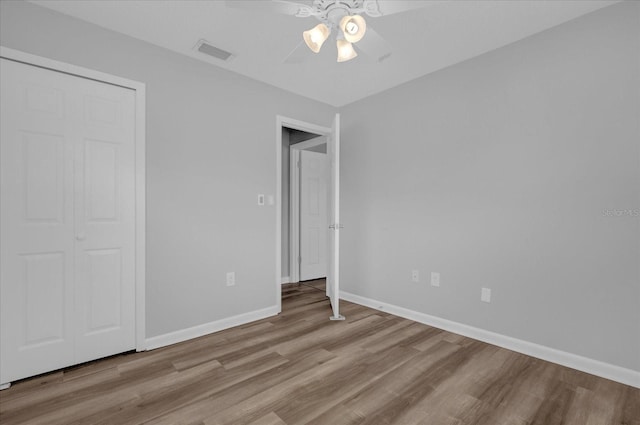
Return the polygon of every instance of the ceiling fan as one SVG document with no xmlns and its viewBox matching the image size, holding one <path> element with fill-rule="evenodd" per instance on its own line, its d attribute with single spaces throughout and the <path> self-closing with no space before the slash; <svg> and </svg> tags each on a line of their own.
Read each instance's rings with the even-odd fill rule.
<svg viewBox="0 0 640 425">
<path fill-rule="evenodd" d="M 226 0 L 226 7 L 255 10 L 261 10 L 304 18 L 313 16 L 321 22 L 314 27 L 303 32 L 303 40 L 285 59 L 284 63 L 297 63 L 302 62 L 308 57 L 307 48 L 315 53 L 319 52 L 323 44 L 333 32 L 335 37 L 337 49 L 337 62 L 344 62 L 355 58 L 358 54 L 354 47 L 381 62 L 391 56 L 391 45 L 367 24 L 362 14 L 366 14 L 370 17 L 379 17 L 423 7 L 425 2 L 413 0 L 314 0 L 300 1 L 286 0 L 256 1 Z"/>
</svg>

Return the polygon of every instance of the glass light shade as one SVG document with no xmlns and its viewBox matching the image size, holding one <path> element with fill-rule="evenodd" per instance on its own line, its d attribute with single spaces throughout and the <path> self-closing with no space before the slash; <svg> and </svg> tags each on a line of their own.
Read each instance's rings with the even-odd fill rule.
<svg viewBox="0 0 640 425">
<path fill-rule="evenodd" d="M 326 40 L 330 34 L 330 30 L 325 24 L 321 23 L 315 27 L 310 30 L 303 32 L 303 38 L 309 49 L 315 53 L 319 52 L 322 45 Z"/>
<path fill-rule="evenodd" d="M 356 43 L 362 39 L 366 31 L 366 22 L 363 17 L 359 15 L 355 15 L 351 16 L 347 15 L 342 18 L 339 25 L 340 28 L 343 32 L 345 40 L 351 43 Z"/>
<path fill-rule="evenodd" d="M 351 43 L 345 40 L 340 40 L 340 38 L 337 42 L 337 47 L 338 53 L 337 62 L 344 62 L 352 59 L 356 57 L 358 53 L 354 49 Z"/>
</svg>

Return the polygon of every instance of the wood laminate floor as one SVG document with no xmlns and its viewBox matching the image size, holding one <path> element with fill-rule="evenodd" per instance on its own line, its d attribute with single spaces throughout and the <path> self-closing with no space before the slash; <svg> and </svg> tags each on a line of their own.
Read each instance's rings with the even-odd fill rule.
<svg viewBox="0 0 640 425">
<path fill-rule="evenodd" d="M 329 304 L 322 291 L 310 286 L 286 285 L 283 291 L 283 313 L 277 316 L 150 352 L 125 354 L 17 382 L 8 390 L 0 392 L 0 424 L 105 424 L 114 425 L 137 424 L 233 425 L 356 424 L 458 425 L 467 424 L 506 425 L 610 425 L 640 425 L 640 390 L 347 302 L 342 303 L 345 322 L 329 321 Z M 321 280 L 311 284 L 323 289 Z"/>
</svg>

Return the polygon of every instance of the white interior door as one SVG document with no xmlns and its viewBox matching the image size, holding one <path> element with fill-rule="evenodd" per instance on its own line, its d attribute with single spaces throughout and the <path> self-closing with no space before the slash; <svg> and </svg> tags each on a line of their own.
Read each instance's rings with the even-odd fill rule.
<svg viewBox="0 0 640 425">
<path fill-rule="evenodd" d="M 327 152 L 329 156 L 330 165 L 329 182 L 330 180 L 329 199 L 329 232 L 328 253 L 327 294 L 330 298 L 333 314 L 330 320 L 344 320 L 339 310 L 339 259 L 340 232 L 341 226 L 340 221 L 340 203 L 339 203 L 340 191 L 340 115 L 336 114 L 332 128 L 332 132 L 328 140 L 327 147 Z"/>
<path fill-rule="evenodd" d="M 121 87 L 78 78 L 73 83 L 82 98 L 81 115 L 74 124 L 75 156 L 75 220 L 76 244 L 75 251 L 76 341 L 76 363 L 103 357 L 135 348 L 135 91 Z"/>
<path fill-rule="evenodd" d="M 328 225 L 327 186 L 329 170 L 327 158 L 327 154 L 301 150 L 300 156 L 300 281 L 308 280 L 326 277 L 327 265 L 327 231 Z"/>
<path fill-rule="evenodd" d="M 135 134 L 135 98 L 132 90 L 106 84 L 0 58 L 1 98 L 0 211 L 0 317 L 1 321 L 0 384 L 78 363 L 135 348 L 135 224 L 134 148 Z"/>
<path fill-rule="evenodd" d="M 74 313 L 69 307 L 74 305 L 73 174 L 73 142 L 67 135 L 66 117 L 72 112 L 65 91 L 65 75 L 53 73 L 45 84 L 37 77 L 47 71 L 3 59 L 0 59 L 0 231 L 0 329 L 1 333 L 0 370 L 2 383 L 66 366 L 74 351 L 73 335 Z"/>
</svg>

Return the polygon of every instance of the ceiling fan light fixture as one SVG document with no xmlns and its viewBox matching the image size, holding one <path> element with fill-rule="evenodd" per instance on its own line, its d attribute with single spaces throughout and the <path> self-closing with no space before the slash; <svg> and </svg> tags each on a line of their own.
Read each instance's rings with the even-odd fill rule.
<svg viewBox="0 0 640 425">
<path fill-rule="evenodd" d="M 345 40 L 351 43 L 356 43 L 362 39 L 365 34 L 366 30 L 366 22 L 362 16 L 358 15 L 345 15 L 340 21 L 339 26 L 342 31 L 344 35 Z"/>
<path fill-rule="evenodd" d="M 337 42 L 337 47 L 338 53 L 337 62 L 344 62 L 352 59 L 356 57 L 358 53 L 354 49 L 352 43 L 346 40 L 338 39 Z"/>
<path fill-rule="evenodd" d="M 330 30 L 325 24 L 321 23 L 311 29 L 303 32 L 303 38 L 309 49 L 315 53 L 319 52 L 322 45 L 330 35 Z"/>
</svg>

